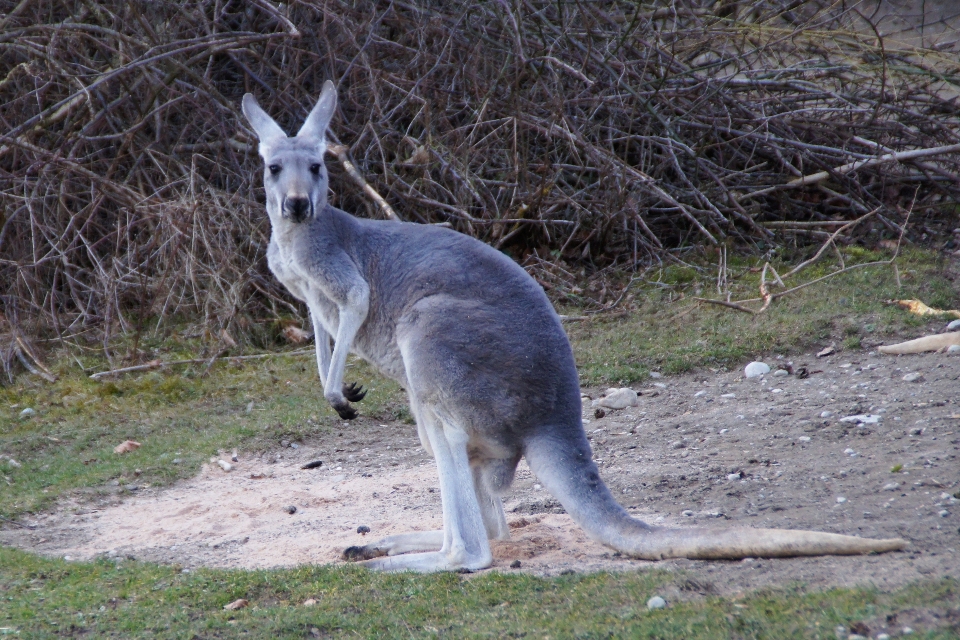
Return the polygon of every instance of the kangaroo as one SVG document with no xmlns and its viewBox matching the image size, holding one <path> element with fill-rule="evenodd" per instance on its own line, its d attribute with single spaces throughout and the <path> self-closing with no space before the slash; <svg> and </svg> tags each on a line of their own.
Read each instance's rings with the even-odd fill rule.
<svg viewBox="0 0 960 640">
<path fill-rule="evenodd" d="M 531 470 L 591 538 L 631 556 L 654 560 L 683 557 L 709 559 L 850 554 L 899 550 L 908 543 L 899 539 L 876 540 L 810 531 L 740 528 L 661 528 L 634 519 L 615 500 L 599 475 L 582 423 L 580 387 L 572 350 L 559 318 L 541 287 L 516 263 L 484 243 L 445 228 L 392 221 L 360 220 L 327 203 L 328 175 L 324 164 L 325 134 L 337 104 L 334 85 L 327 80 L 318 101 L 295 137 L 288 137 L 249 93 L 243 97 L 242 110 L 258 137 L 271 233 L 267 255 L 269 268 L 288 290 L 308 306 L 315 333 L 317 363 L 325 398 L 343 419 L 357 417 L 353 406 L 365 393 L 360 386 L 343 384 L 346 356 L 352 350 L 406 389 L 422 446 L 437 460 L 444 529 L 391 536 L 364 547 L 348 547 L 343 556 L 379 570 L 433 571 L 486 568 L 492 564 L 490 540 L 508 539 L 509 531 L 500 497 L 510 488 L 520 457 L 525 457 Z"/>
</svg>

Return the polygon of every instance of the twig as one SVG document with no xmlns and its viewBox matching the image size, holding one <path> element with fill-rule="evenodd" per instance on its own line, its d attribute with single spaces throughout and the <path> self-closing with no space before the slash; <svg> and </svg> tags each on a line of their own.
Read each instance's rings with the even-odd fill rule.
<svg viewBox="0 0 960 640">
<path fill-rule="evenodd" d="M 296 351 L 240 356 L 225 356 L 213 359 L 207 358 L 179 360 L 166 362 L 155 360 L 145 364 L 115 369 L 101 372 L 90 375 L 91 379 L 98 380 L 105 377 L 125 373 L 155 369 L 177 365 L 200 364 L 211 364 L 215 361 L 239 361 L 288 356 L 296 356 L 315 353 L 313 349 L 304 349 Z"/>
<path fill-rule="evenodd" d="M 383 198 L 363 177 L 348 156 L 348 149 L 345 145 L 339 144 L 333 144 L 328 147 L 328 151 L 334 154 L 338 159 L 348 174 L 378 205 L 389 219 L 398 221 L 402 220 L 392 207 Z"/>
</svg>

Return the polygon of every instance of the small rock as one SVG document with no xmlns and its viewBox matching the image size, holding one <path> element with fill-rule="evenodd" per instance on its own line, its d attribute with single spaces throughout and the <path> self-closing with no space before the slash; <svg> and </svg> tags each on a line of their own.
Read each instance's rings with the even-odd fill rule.
<svg viewBox="0 0 960 640">
<path fill-rule="evenodd" d="M 797 439 L 801 442 L 809 442 L 811 441 L 811 437 L 807 436 L 801 436 Z"/>
<path fill-rule="evenodd" d="M 687 445 L 682 441 L 675 441 L 677 442 L 670 443 L 671 450 L 672 449 L 677 450 L 686 448 Z"/>
<path fill-rule="evenodd" d="M 699 390 L 701 391 L 697 391 L 694 395 L 694 397 L 701 397 L 707 394 L 708 392 L 705 390 Z"/>
<path fill-rule="evenodd" d="M 876 636 L 876 640 L 890 640 L 891 636 L 885 633 L 881 633 Z"/>
<path fill-rule="evenodd" d="M 879 415 L 865 414 L 858 414 L 841 418 L 840 422 L 848 423 L 867 424 L 878 424 L 883 417 Z"/>
<path fill-rule="evenodd" d="M 647 601 L 647 606 L 649 610 L 662 609 L 666 607 L 666 601 L 662 597 L 658 596 L 654 596 Z"/>
<path fill-rule="evenodd" d="M 601 398 L 598 403 L 600 406 L 612 409 L 622 409 L 628 407 L 639 405 L 637 392 L 629 388 L 621 388 L 619 389 L 608 389 L 605 397 Z"/>
<path fill-rule="evenodd" d="M 946 329 L 949 331 L 960 330 L 960 319 L 959 319 L 951 321 L 947 326 Z"/>
<path fill-rule="evenodd" d="M 289 440 L 281 440 L 280 443 L 281 447 L 285 447 L 284 448 L 290 447 L 290 443 L 291 444 Z"/>
<path fill-rule="evenodd" d="M 919 436 L 923 434 L 924 429 L 923 428 L 915 427 L 917 428 L 912 428 L 910 431 L 910 435 L 917 436 Z"/>
<path fill-rule="evenodd" d="M 32 408 L 29 407 L 22 410 L 19 414 L 20 419 L 28 419 L 35 415 L 36 411 Z"/>
<path fill-rule="evenodd" d="M 284 511 L 291 515 L 295 514 L 297 510 L 297 507 L 292 505 L 291 505 L 284 507 Z"/>
<path fill-rule="evenodd" d="M 831 417 L 835 415 L 834 412 L 827 410 L 824 411 L 820 413 L 820 418 L 825 419 L 831 418 Z"/>
<path fill-rule="evenodd" d="M 733 393 L 727 393 L 725 394 L 721 394 L 720 398 L 729 399 L 735 399 L 737 394 Z"/>
<path fill-rule="evenodd" d="M 605 417 L 606 413 L 603 408 L 599 407 L 597 407 L 594 412 L 594 418 L 596 419 L 600 419 L 604 417 Z"/>
<path fill-rule="evenodd" d="M 521 568 L 522 564 L 520 560 L 515 560 L 511 562 L 510 567 L 511 568 L 516 569 Z"/>
<path fill-rule="evenodd" d="M 835 353 L 835 348 L 831 346 L 832 347 L 826 347 L 816 354 L 816 357 L 825 357 Z"/>
<path fill-rule="evenodd" d="M 788 376 L 789 372 L 784 369 L 778 369 L 773 372 L 773 376 L 778 377 Z"/>
<path fill-rule="evenodd" d="M 846 502 L 847 500 L 846 498 L 842 496 L 838 496 L 836 499 L 836 501 L 838 504 L 842 504 Z"/>
<path fill-rule="evenodd" d="M 835 637 L 839 640 L 846 640 L 847 636 L 847 628 L 841 625 L 835 626 Z"/>
<path fill-rule="evenodd" d="M 245 412 L 249 414 L 250 413 L 252 413 L 255 403 L 252 401 L 246 405 Z"/>
<path fill-rule="evenodd" d="M 756 361 L 748 364 L 744 369 L 745 378 L 753 378 L 758 377 L 770 372 L 770 367 L 762 362 Z"/>
<path fill-rule="evenodd" d="M 895 482 L 891 482 L 884 485 L 883 488 L 884 491 L 893 491 L 897 490 L 900 486 L 900 483 Z"/>
<path fill-rule="evenodd" d="M 843 453 L 852 457 L 853 457 L 857 456 L 856 451 L 851 448 L 846 448 Z"/>
<path fill-rule="evenodd" d="M 682 510 L 682 515 L 688 517 L 692 517 L 694 514 L 695 513 L 691 510 L 684 510 L 683 512 Z"/>
<path fill-rule="evenodd" d="M 0 459 L 6 459 L 8 465 L 13 468 L 21 468 L 22 465 L 12 457 L 8 457 L 0 456 Z"/>
<path fill-rule="evenodd" d="M 947 353 L 960 353 L 960 345 L 950 345 L 947 349 Z"/>
<path fill-rule="evenodd" d="M 224 472 L 229 472 L 233 470 L 233 465 L 221 459 L 222 460 L 217 460 L 217 464 L 222 468 Z"/>
<path fill-rule="evenodd" d="M 231 457 L 231 461 L 235 463 L 239 461 L 238 456 L 239 455 L 235 452 L 233 452 Z"/>
<path fill-rule="evenodd" d="M 182 463 L 182 459 L 178 458 L 174 458 L 171 462 L 172 464 L 177 465 L 181 464 Z"/>
<path fill-rule="evenodd" d="M 660 379 L 663 377 L 661 373 L 654 371 L 650 371 L 649 376 L 653 379 Z"/>
<path fill-rule="evenodd" d="M 667 385 L 664 383 L 652 383 L 652 387 L 653 386 L 659 389 L 667 389 Z"/>
<path fill-rule="evenodd" d="M 140 488 L 138 485 L 134 484 L 129 484 L 124 486 L 124 488 L 129 491 L 134 492 L 139 490 Z"/>
<path fill-rule="evenodd" d="M 248 606 L 249 604 L 248 600 L 242 598 L 232 602 L 228 604 L 223 607 L 224 610 L 236 610 L 244 608 Z"/>
<path fill-rule="evenodd" d="M 731 473 L 727 475 L 727 479 L 730 481 L 737 481 L 741 479 L 742 477 L 740 473 Z"/>
<path fill-rule="evenodd" d="M 309 598 L 303 602 L 303 606 L 308 607 L 315 606 L 318 602 L 318 600 L 313 598 Z"/>
<path fill-rule="evenodd" d="M 950 516 L 949 511 L 945 510 L 942 510 L 938 512 L 939 517 L 945 517 L 943 518 Z"/>
<path fill-rule="evenodd" d="M 369 526 L 363 525 L 361 525 L 357 527 L 357 533 L 363 535 L 370 533 L 371 530 Z"/>
<path fill-rule="evenodd" d="M 914 372 L 906 374 L 901 379 L 906 382 L 920 382 L 924 380 L 923 375 L 918 372 Z"/>
<path fill-rule="evenodd" d="M 305 464 L 301 466 L 301 469 L 308 470 L 317 468 L 323 465 L 322 460 L 315 460 Z"/>
<path fill-rule="evenodd" d="M 902 635 L 911 635 L 915 632 L 912 628 L 908 627 L 904 627 L 902 630 Z"/>
<path fill-rule="evenodd" d="M 867 637 L 859 634 L 850 634 L 847 638 L 847 640 L 870 640 Z"/>
</svg>

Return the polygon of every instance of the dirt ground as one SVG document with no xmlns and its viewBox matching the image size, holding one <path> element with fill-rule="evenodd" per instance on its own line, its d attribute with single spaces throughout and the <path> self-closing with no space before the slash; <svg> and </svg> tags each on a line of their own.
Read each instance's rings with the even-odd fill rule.
<svg viewBox="0 0 960 640">
<path fill-rule="evenodd" d="M 874 584 L 885 591 L 918 579 L 960 574 L 960 502 L 952 496 L 960 490 L 960 357 L 934 354 L 894 357 L 863 351 L 818 358 L 812 354 L 791 359 L 794 368 L 807 367 L 809 377 L 767 375 L 760 379 L 744 379 L 741 372 L 706 372 L 657 380 L 634 387 L 641 393 L 639 406 L 597 416 L 585 405 L 584 419 L 602 475 L 620 501 L 639 519 L 667 526 L 743 524 L 753 526 L 812 529 L 873 537 L 903 537 L 911 542 L 908 551 L 869 556 L 735 561 L 641 561 L 620 557 L 587 539 L 523 464 L 505 506 L 514 538 L 494 544 L 495 571 L 553 575 L 568 571 L 683 569 L 702 593 L 729 594 L 760 587 L 802 584 L 812 587 Z M 34 528 L 0 530 L 0 543 L 71 559 L 126 557 L 192 567 L 270 567 L 338 562 L 343 548 L 395 533 L 441 527 L 441 510 L 435 466 L 419 445 L 414 425 L 361 420 L 324 442 L 304 442 L 263 455 L 240 452 L 231 472 L 208 464 L 197 477 L 165 489 L 147 489 L 101 504 L 68 504 L 33 519 Z M 859 414 L 879 416 L 877 424 L 860 424 L 840 419 Z M 773 356 L 765 360 L 775 368 L 788 362 Z M 322 459 L 320 468 L 304 470 L 302 464 Z M 911 383 L 902 378 L 915 371 L 923 376 Z M 362 524 L 372 529 L 365 538 L 355 531 Z"/>
</svg>

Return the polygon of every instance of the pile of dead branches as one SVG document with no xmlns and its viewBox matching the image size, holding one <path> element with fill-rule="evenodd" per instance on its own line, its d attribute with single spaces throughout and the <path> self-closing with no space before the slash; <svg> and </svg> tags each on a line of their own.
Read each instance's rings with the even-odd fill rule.
<svg viewBox="0 0 960 640">
<path fill-rule="evenodd" d="M 866 244 L 900 237 L 906 209 L 913 203 L 911 227 L 931 237 L 955 226 L 960 164 L 960 62 L 954 49 L 905 45 L 886 39 L 861 9 L 774 0 L 574 3 L 507 0 L 471 4 L 408 0 L 354 3 L 338 0 L 161 3 L 144 1 L 66 0 L 53 3 L 5 0 L 0 3 L 0 306 L 1 320 L 31 335 L 83 336 L 106 345 L 117 332 L 139 336 L 176 316 L 228 341 L 268 318 L 301 313 L 267 273 L 263 259 L 269 231 L 262 205 L 256 141 L 239 115 L 240 97 L 249 91 L 292 132 L 299 125 L 328 77 L 338 82 L 340 105 L 332 130 L 347 149 L 331 162 L 333 203 L 363 216 L 384 217 L 380 207 L 343 172 L 347 159 L 405 221 L 448 224 L 504 250 L 526 265 L 555 296 L 572 295 L 579 274 L 661 260 L 693 246 L 721 244 L 755 250 L 786 242 L 820 242 L 839 226 L 870 211 L 878 211 L 855 231 Z"/>
</svg>

